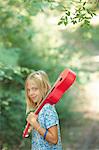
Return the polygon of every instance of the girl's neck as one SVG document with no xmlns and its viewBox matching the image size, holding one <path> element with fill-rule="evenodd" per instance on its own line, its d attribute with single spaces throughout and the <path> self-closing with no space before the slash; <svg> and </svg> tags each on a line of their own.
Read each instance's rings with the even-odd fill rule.
<svg viewBox="0 0 99 150">
<path fill-rule="evenodd" d="M 37 108 L 39 106 L 43 99 L 42 99 L 36 103 L 35 107 Z"/>
<path fill-rule="evenodd" d="M 43 99 L 42 99 L 36 103 L 32 103 L 32 107 L 35 111 L 36 110 L 38 106 L 39 106 Z"/>
</svg>

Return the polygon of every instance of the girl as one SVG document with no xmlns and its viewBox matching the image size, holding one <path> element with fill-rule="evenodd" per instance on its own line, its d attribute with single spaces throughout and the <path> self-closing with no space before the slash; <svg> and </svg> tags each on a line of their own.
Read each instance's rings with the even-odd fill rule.
<svg viewBox="0 0 99 150">
<path fill-rule="evenodd" d="M 33 127 L 32 136 L 32 150 L 62 150 L 61 140 L 60 136 L 59 121 L 57 113 L 54 106 L 53 106 L 49 104 L 45 104 L 37 116 L 31 111 L 35 111 L 35 110 L 41 102 L 47 93 L 50 88 L 50 85 L 49 80 L 47 74 L 43 71 L 36 71 L 32 73 L 27 77 L 25 86 L 26 94 L 26 102 L 27 106 L 26 113 L 28 114 L 27 119 L 31 126 L 29 130 L 29 133 Z"/>
</svg>

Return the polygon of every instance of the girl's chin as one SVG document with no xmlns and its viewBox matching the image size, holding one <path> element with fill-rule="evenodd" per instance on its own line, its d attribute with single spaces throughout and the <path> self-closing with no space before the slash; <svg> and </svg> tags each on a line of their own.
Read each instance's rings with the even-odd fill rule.
<svg viewBox="0 0 99 150">
<path fill-rule="evenodd" d="M 37 103 L 39 101 L 37 100 L 32 100 L 33 103 Z"/>
</svg>

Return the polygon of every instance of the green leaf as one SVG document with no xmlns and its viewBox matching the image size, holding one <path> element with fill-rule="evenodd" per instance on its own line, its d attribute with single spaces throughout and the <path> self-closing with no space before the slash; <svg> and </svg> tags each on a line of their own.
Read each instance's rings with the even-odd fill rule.
<svg viewBox="0 0 99 150">
<path fill-rule="evenodd" d="M 66 21 L 64 21 L 64 25 L 67 25 L 69 23 Z"/>
<path fill-rule="evenodd" d="M 63 23 L 63 21 L 59 21 L 58 24 L 59 25 Z"/>
</svg>

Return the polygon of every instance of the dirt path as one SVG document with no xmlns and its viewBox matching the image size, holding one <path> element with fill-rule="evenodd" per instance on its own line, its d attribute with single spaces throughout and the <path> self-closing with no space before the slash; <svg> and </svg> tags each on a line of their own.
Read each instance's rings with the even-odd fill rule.
<svg viewBox="0 0 99 150">
<path fill-rule="evenodd" d="M 83 88 L 84 89 L 80 88 L 81 92 L 81 95 L 78 96 L 78 102 L 77 100 L 78 105 L 77 109 L 74 111 L 78 114 L 75 116 L 74 116 L 73 120 L 69 122 L 69 121 L 64 123 L 62 131 L 62 132 L 63 150 L 99 150 L 99 78 L 99 74 L 93 74 L 91 82 L 90 82 Z"/>
</svg>

